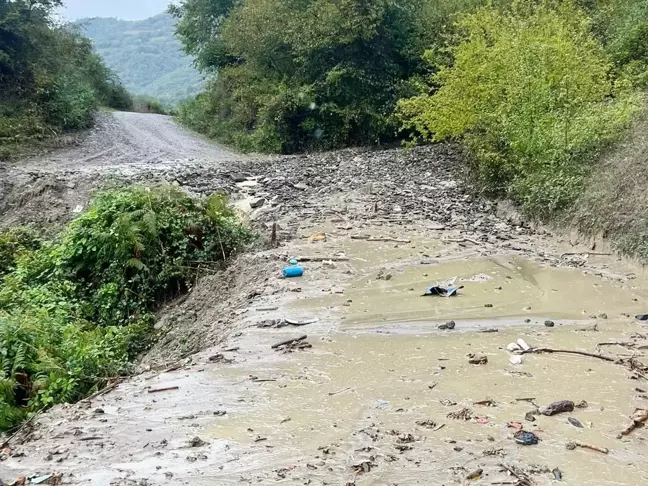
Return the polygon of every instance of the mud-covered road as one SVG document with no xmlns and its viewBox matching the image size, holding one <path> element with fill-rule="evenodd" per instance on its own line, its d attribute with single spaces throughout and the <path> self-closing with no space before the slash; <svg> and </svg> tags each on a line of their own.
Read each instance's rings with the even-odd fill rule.
<svg viewBox="0 0 648 486">
<path fill-rule="evenodd" d="M 59 406 L 39 417 L 15 439 L 0 465 L 0 480 L 51 475 L 64 484 L 117 485 L 218 485 L 251 484 L 371 485 L 563 484 L 586 486 L 641 485 L 648 481 L 644 427 L 621 436 L 636 409 L 648 409 L 647 330 L 633 315 L 647 312 L 648 279 L 641 267 L 592 248 L 592 242 L 527 226 L 509 207 L 474 196 L 464 180 L 462 154 L 452 146 L 382 151 L 353 150 L 291 157 L 247 158 L 234 156 L 174 126 L 169 119 L 138 115 L 110 114 L 82 145 L 10 168 L 0 219 L 5 222 L 46 213 L 54 221 L 65 220 L 86 204 L 90 191 L 115 179 L 138 183 L 171 182 L 197 194 L 226 189 L 247 220 L 263 233 L 278 224 L 279 247 L 241 256 L 226 272 L 204 278 L 184 300 L 168 305 L 156 326 L 162 337 L 140 364 L 143 372 L 80 404 Z M 456 297 L 421 296 L 429 286 L 450 280 L 462 287 Z M 300 258 L 306 275 L 284 280 L 280 272 L 290 258 Z M 572 401 L 573 410 L 549 416 L 541 413 L 548 404 L 561 400 Z M 519 340 L 528 346 L 589 353 L 524 353 L 513 344 Z M 518 433 L 520 429 L 536 435 L 538 444 L 522 445 L 531 436 Z M 113 147 L 104 155 L 99 148 L 101 138 Z M 272 347 L 289 339 L 299 339 L 292 347 Z M 64 161 L 73 152 L 79 164 Z"/>
</svg>

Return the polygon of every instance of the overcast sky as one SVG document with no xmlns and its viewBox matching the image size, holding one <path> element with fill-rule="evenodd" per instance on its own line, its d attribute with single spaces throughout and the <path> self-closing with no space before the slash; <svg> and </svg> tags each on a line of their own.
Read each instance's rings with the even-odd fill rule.
<svg viewBox="0 0 648 486">
<path fill-rule="evenodd" d="M 62 13 L 64 18 L 68 20 L 75 20 L 88 17 L 115 17 L 126 20 L 141 20 L 162 13 L 172 1 L 170 0 L 64 0 L 65 6 Z"/>
</svg>

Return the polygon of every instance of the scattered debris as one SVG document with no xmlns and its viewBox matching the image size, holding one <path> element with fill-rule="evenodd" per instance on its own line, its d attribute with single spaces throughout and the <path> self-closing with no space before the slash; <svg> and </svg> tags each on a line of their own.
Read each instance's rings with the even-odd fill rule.
<svg viewBox="0 0 648 486">
<path fill-rule="evenodd" d="M 349 258 L 345 256 L 300 256 L 295 258 L 295 261 L 300 262 L 323 262 L 327 261 L 340 262 L 349 261 Z"/>
<path fill-rule="evenodd" d="M 488 398 L 482 399 L 484 400 L 477 401 L 472 404 L 476 405 L 479 405 L 491 407 L 495 407 L 497 406 L 496 402 L 492 399 L 487 397 Z"/>
<path fill-rule="evenodd" d="M 279 319 L 272 319 L 263 321 L 257 325 L 257 327 L 264 328 L 280 328 L 289 326 L 293 326 L 297 327 L 302 326 L 313 324 L 319 322 L 319 319 L 315 318 L 301 321 L 292 319 L 284 318 Z"/>
<path fill-rule="evenodd" d="M 569 417 L 568 420 L 569 423 L 574 426 L 578 428 L 584 428 L 583 424 L 577 419 L 572 417 Z"/>
<path fill-rule="evenodd" d="M 525 420 L 530 421 L 528 422 L 533 422 L 536 420 L 535 416 L 535 412 L 527 412 L 525 415 Z"/>
<path fill-rule="evenodd" d="M 469 360 L 467 361 L 471 364 L 476 365 L 483 365 L 488 363 L 488 359 L 487 356 L 478 356 L 473 354 L 469 354 L 468 356 Z"/>
<path fill-rule="evenodd" d="M 545 407 L 540 407 L 540 413 L 546 416 L 550 416 L 561 413 L 566 412 L 572 412 L 574 409 L 574 402 L 566 400 L 564 401 L 555 402 Z"/>
<path fill-rule="evenodd" d="M 467 421 L 472 419 L 473 417 L 473 411 L 468 408 L 463 408 L 459 410 L 448 414 L 447 413 L 447 417 L 456 420 L 462 420 Z"/>
<path fill-rule="evenodd" d="M 609 449 L 602 447 L 590 444 L 577 441 L 572 441 L 566 444 L 566 448 L 569 450 L 573 450 L 577 448 L 577 447 L 584 448 L 607 454 L 609 453 Z"/>
<path fill-rule="evenodd" d="M 292 278 L 301 277 L 304 275 L 304 271 L 303 267 L 297 266 L 288 266 L 290 267 L 285 267 L 283 270 L 283 274 L 284 278 Z"/>
<path fill-rule="evenodd" d="M 194 436 L 189 442 L 189 447 L 193 448 L 200 447 L 207 445 L 207 443 L 197 436 Z"/>
<path fill-rule="evenodd" d="M 438 326 L 438 329 L 443 330 L 451 330 L 455 329 L 456 325 L 455 321 L 451 320 L 445 323 Z"/>
<path fill-rule="evenodd" d="M 477 470 L 471 473 L 466 476 L 466 480 L 473 480 L 481 478 L 481 477 L 483 473 L 483 469 L 477 469 Z"/>
<path fill-rule="evenodd" d="M 518 345 L 524 352 L 530 351 L 531 349 L 531 347 L 521 338 L 520 338 L 516 341 Z"/>
<path fill-rule="evenodd" d="M 515 466 L 506 464 L 501 462 L 500 466 L 510 475 L 514 477 L 518 480 L 516 486 L 532 486 L 536 483 L 523 471 L 519 468 Z"/>
<path fill-rule="evenodd" d="M 524 359 L 524 357 L 519 355 L 514 355 L 509 358 L 509 362 L 514 365 L 520 365 L 523 363 Z"/>
<path fill-rule="evenodd" d="M 348 387 L 341 390 L 334 392 L 329 392 L 328 395 L 330 396 L 334 396 L 353 389 L 353 387 Z"/>
<path fill-rule="evenodd" d="M 150 389 L 149 388 L 148 393 L 157 393 L 167 391 L 178 390 L 179 388 L 179 386 L 171 386 L 167 387 L 154 389 Z"/>
<path fill-rule="evenodd" d="M 514 434 L 514 439 L 516 443 L 526 446 L 538 444 L 539 438 L 533 433 L 528 431 L 520 430 Z"/>
<path fill-rule="evenodd" d="M 648 410 L 642 409 L 636 409 L 633 414 L 631 418 L 633 423 L 627 427 L 616 437 L 621 438 L 628 435 L 637 428 L 643 427 L 648 420 Z"/>
<path fill-rule="evenodd" d="M 435 429 L 438 425 L 437 423 L 432 420 L 426 419 L 428 420 L 421 420 L 414 422 L 418 425 L 427 428 L 431 429 Z"/>
<path fill-rule="evenodd" d="M 209 356 L 208 361 L 212 363 L 219 363 L 230 364 L 234 362 L 234 359 L 230 358 L 226 358 L 223 354 L 219 353 L 210 357 Z"/>
<path fill-rule="evenodd" d="M 553 476 L 556 481 L 562 481 L 562 473 L 559 468 L 554 468 L 552 471 Z"/>
<path fill-rule="evenodd" d="M 363 462 L 356 464 L 352 465 L 352 469 L 355 474 L 361 474 L 370 472 L 370 470 L 374 467 L 376 467 L 376 464 L 372 462 L 368 461 L 363 461 Z"/>
<path fill-rule="evenodd" d="M 459 290 L 464 288 L 464 286 L 454 287 L 446 287 L 435 285 L 427 288 L 422 296 L 437 296 L 448 297 L 457 296 Z"/>
<path fill-rule="evenodd" d="M 296 338 L 288 339 L 275 344 L 270 347 L 273 349 L 278 349 L 285 346 L 289 346 L 293 345 L 297 343 L 301 343 L 307 339 L 307 335 L 303 335 L 303 336 Z"/>
</svg>

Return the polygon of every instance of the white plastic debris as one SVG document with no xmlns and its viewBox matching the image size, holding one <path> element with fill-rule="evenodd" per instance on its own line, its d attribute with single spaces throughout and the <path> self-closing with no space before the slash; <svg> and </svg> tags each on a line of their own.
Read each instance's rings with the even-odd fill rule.
<svg viewBox="0 0 648 486">
<path fill-rule="evenodd" d="M 523 363 L 524 359 L 524 357 L 520 355 L 515 355 L 510 357 L 509 362 L 514 365 L 520 365 Z"/>
<path fill-rule="evenodd" d="M 529 345 L 521 338 L 520 337 L 517 341 L 517 343 L 520 347 L 522 350 L 527 351 L 531 349 Z"/>
<path fill-rule="evenodd" d="M 512 342 L 507 345 L 506 348 L 508 351 L 513 352 L 520 351 L 521 349 L 521 347 L 516 343 Z"/>
</svg>

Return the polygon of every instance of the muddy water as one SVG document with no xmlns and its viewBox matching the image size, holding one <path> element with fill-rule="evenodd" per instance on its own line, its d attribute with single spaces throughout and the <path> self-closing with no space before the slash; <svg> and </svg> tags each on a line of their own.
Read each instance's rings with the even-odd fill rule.
<svg viewBox="0 0 648 486">
<path fill-rule="evenodd" d="M 468 473 L 481 467 L 485 477 L 474 484 L 502 484 L 501 461 L 530 470 L 537 484 L 552 484 L 552 469 L 561 469 L 565 484 L 601 486 L 645 484 L 648 479 L 648 464 L 643 458 L 648 434 L 643 428 L 624 441 L 616 438 L 636 407 L 648 408 L 648 396 L 624 367 L 592 358 L 567 355 L 526 355 L 521 365 L 511 365 L 506 345 L 521 337 L 533 346 L 596 352 L 598 343 L 625 340 L 633 333 L 648 331 L 623 314 L 639 313 L 646 298 L 642 283 L 604 280 L 581 270 L 552 268 L 531 261 L 505 255 L 467 258 L 467 249 L 421 240 L 405 245 L 329 238 L 326 247 L 304 246 L 303 253 L 347 254 L 351 262 L 332 265 L 308 264 L 306 282 L 314 286 L 337 272 L 333 288 L 322 288 L 324 296 L 308 295 L 287 310 L 300 315 L 322 315 L 325 308 L 340 320 L 291 331 L 273 331 L 272 339 L 306 331 L 314 349 L 287 356 L 287 361 L 267 358 L 229 369 L 232 379 L 260 373 L 277 381 L 255 386 L 238 411 L 210 429 L 211 437 L 251 445 L 255 451 L 244 466 L 227 465 L 223 477 L 273 467 L 292 481 L 305 478 L 317 484 L 463 484 Z M 587 407 L 553 417 L 537 416 L 534 422 L 525 420 L 525 414 L 557 400 L 587 401 Z M 464 288 L 456 298 L 420 297 L 425 287 L 452 277 Z M 514 443 L 511 422 L 518 422 L 541 438 L 540 445 L 525 447 Z M 611 449 L 608 455 L 588 450 L 566 450 L 566 444 L 573 439 Z M 437 324 L 450 318 L 458 321 L 456 331 L 438 331 Z M 467 408 L 473 416 L 466 421 L 449 418 L 447 414 Z M 629 356 L 631 351 L 618 346 L 600 348 L 607 354 Z M 357 476 L 351 467 L 365 460 L 376 466 Z M 468 353 L 488 357 L 486 365 L 469 365 Z M 250 342 L 268 339 L 267 329 L 247 336 Z M 482 327 L 497 328 L 499 332 L 487 333 L 474 332 Z M 556 320 L 556 328 L 544 327 L 545 318 Z M 567 421 L 574 417 L 585 426 L 580 429 Z M 474 404 L 489 397 L 495 406 Z M 427 420 L 437 424 L 429 428 L 419 424 Z"/>
<path fill-rule="evenodd" d="M 613 340 L 636 329 L 634 324 L 609 321 L 597 332 L 583 332 L 568 328 L 531 330 L 507 329 L 493 334 L 461 333 L 408 335 L 336 334 L 329 340 L 317 342 L 315 351 L 289 358 L 289 363 L 265 367 L 264 374 L 278 379 L 263 386 L 252 410 L 233 415 L 210 430 L 213 437 L 251 443 L 256 436 L 267 437 L 268 460 L 305 465 L 324 461 L 327 467 L 311 471 L 309 477 L 347 478 L 350 465 L 375 455 L 378 467 L 357 480 L 355 484 L 411 484 L 412 479 L 425 479 L 424 484 L 453 484 L 465 472 L 452 469 L 459 466 L 469 469 L 483 468 L 491 477 L 497 477 L 497 460 L 561 469 L 568 484 L 591 485 L 643 484 L 648 478 L 648 463 L 641 457 L 646 448 L 635 441 L 648 438 L 646 431 L 639 430 L 630 442 L 619 441 L 615 437 L 625 426 L 634 408 L 648 405 L 623 367 L 595 359 L 553 355 L 527 356 L 522 366 L 509 365 L 506 344 L 521 336 L 532 345 L 593 350 L 599 341 Z M 552 417 L 538 416 L 534 423 L 524 421 L 525 413 L 534 410 L 534 406 L 518 398 L 534 398 L 538 406 L 564 399 L 588 401 L 588 407 Z M 541 438 L 539 446 L 522 447 L 512 442 L 513 429 L 506 427 L 509 421 L 518 421 Z M 610 455 L 581 450 L 567 451 L 564 445 L 571 439 L 611 448 Z M 402 453 L 395 449 L 400 432 L 414 435 L 413 450 Z M 468 407 L 475 415 L 467 422 L 449 419 L 446 414 Z M 486 365 L 469 365 L 467 353 L 486 355 L 489 361 Z M 431 420 L 444 427 L 437 431 L 416 425 L 416 421 Z M 488 397 L 497 403 L 492 408 L 473 404 Z M 507 455 L 494 460 L 483 455 L 488 450 Z M 576 428 L 567 421 L 568 417 L 578 418 L 585 428 Z M 537 477 L 539 484 L 549 484 L 546 472 Z M 317 449 L 327 445 L 331 452 L 327 456 Z M 359 450 L 365 447 L 373 448 L 368 454 Z"/>
</svg>

